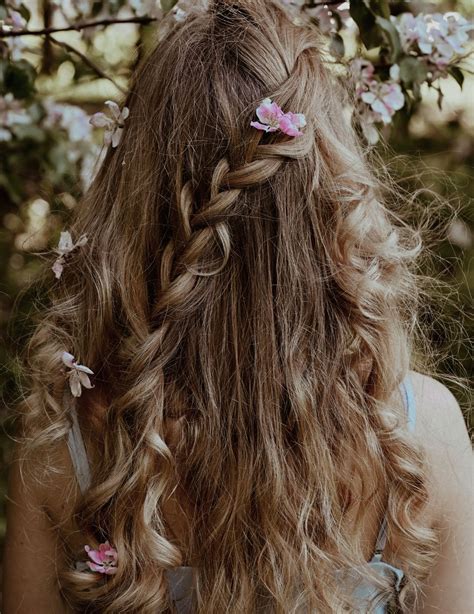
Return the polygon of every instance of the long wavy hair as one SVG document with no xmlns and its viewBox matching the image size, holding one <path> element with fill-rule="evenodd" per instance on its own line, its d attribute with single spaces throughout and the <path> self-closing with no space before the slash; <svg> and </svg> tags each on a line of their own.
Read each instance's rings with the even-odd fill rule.
<svg viewBox="0 0 474 614">
<path fill-rule="evenodd" d="M 360 519 L 369 504 L 382 515 L 387 508 L 389 537 L 400 544 L 396 557 L 407 578 L 397 604 L 405 612 L 416 602 L 436 549 L 436 533 L 419 518 L 429 499 L 424 456 L 394 404 L 393 394 L 413 363 L 418 293 L 414 264 L 421 247 L 417 236 L 384 201 L 384 189 L 346 113 L 351 96 L 327 66 L 317 28 L 294 21 L 277 1 L 219 1 L 172 27 L 139 64 L 124 102 L 130 111 L 119 146 L 109 149 L 92 185 L 74 212 L 70 230 L 74 238 L 87 233 L 88 243 L 73 253 L 60 279 L 51 284 L 48 303 L 26 349 L 24 367 L 32 387 L 21 408 L 23 433 L 29 449 L 53 447 L 65 438 L 70 424 L 62 393 L 66 383 L 60 360 L 64 350 L 95 371 L 94 383 L 107 397 L 106 412 L 88 414 L 96 434 L 92 484 L 75 509 L 78 526 L 91 544 L 109 539 L 119 551 L 119 572 L 102 581 L 94 574 L 69 568 L 60 570 L 59 582 L 66 600 L 79 611 L 156 613 L 172 611 L 164 570 L 196 560 L 199 612 L 338 612 L 356 608 L 333 571 L 357 567 L 378 586 L 380 599 L 391 593 L 390 583 L 376 575 L 363 557 Z M 249 125 L 260 102 L 268 96 L 285 109 L 305 114 L 308 122 L 301 137 L 257 131 Z M 161 507 L 178 485 L 192 502 L 190 527 L 185 545 L 171 538 Z M 181 426 L 175 447 L 165 441 L 171 419 Z"/>
</svg>

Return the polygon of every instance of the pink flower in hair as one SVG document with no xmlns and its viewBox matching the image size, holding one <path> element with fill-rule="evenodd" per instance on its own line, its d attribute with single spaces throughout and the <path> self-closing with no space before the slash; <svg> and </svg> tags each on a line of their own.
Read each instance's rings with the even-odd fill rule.
<svg viewBox="0 0 474 614">
<path fill-rule="evenodd" d="M 280 130 L 284 133 L 293 136 L 300 136 L 304 133 L 298 130 L 306 125 L 305 115 L 300 113 L 296 114 L 291 112 L 284 113 L 280 106 L 269 98 L 265 98 L 256 109 L 257 118 L 261 121 L 252 121 L 250 125 L 255 128 L 267 132 L 273 132 Z"/>
<path fill-rule="evenodd" d="M 262 102 L 258 108 L 257 106 L 256 113 L 260 121 L 261 122 L 252 121 L 251 126 L 257 129 L 267 132 L 274 132 L 280 128 L 280 121 L 284 114 L 282 110 L 276 102 L 272 102 L 270 98 L 266 98 Z"/>
<path fill-rule="evenodd" d="M 302 136 L 302 132 L 298 129 L 306 126 L 306 120 L 305 115 L 300 113 L 296 114 L 291 112 L 288 112 L 281 118 L 280 123 L 280 130 L 286 134 L 292 136 Z"/>
<path fill-rule="evenodd" d="M 118 552 L 112 547 L 108 541 L 104 543 L 100 544 L 98 550 L 94 550 L 87 545 L 84 547 L 91 561 L 87 562 L 89 569 L 96 572 L 108 575 L 114 575 L 117 571 Z"/>
</svg>

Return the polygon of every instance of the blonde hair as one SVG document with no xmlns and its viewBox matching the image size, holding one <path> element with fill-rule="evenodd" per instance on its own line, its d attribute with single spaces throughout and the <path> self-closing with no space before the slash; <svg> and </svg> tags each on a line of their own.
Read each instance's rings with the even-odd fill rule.
<svg viewBox="0 0 474 614">
<path fill-rule="evenodd" d="M 277 1 L 221 1 L 175 25 L 139 65 L 124 103 L 131 109 L 120 144 L 109 152 L 69 226 L 74 238 L 87 233 L 89 242 L 75 253 L 50 291 L 51 299 L 26 350 L 25 368 L 31 380 L 31 393 L 23 408 L 23 431 L 30 447 L 53 446 L 65 437 L 70 425 L 62 400 L 61 354 L 66 349 L 94 371 L 96 387 L 107 386 L 108 407 L 104 416 L 94 416 L 101 453 L 93 468 L 93 483 L 76 509 L 79 528 L 90 540 L 110 540 L 119 552 L 119 572 L 101 583 L 94 574 L 70 569 L 60 570 L 60 584 L 67 600 L 80 611 L 157 613 L 171 611 L 164 569 L 183 564 L 183 549 L 169 537 L 160 507 L 179 483 L 194 503 L 192 525 L 184 552 L 199 563 L 198 590 L 199 612 L 315 611 L 336 612 L 355 607 L 334 576 L 334 570 L 357 566 L 376 581 L 382 597 L 390 593 L 389 583 L 373 574 L 363 557 L 357 525 L 348 527 L 345 518 L 356 509 L 358 520 L 369 503 L 382 514 L 387 506 L 389 538 L 401 543 L 396 556 L 407 577 L 398 606 L 409 612 L 435 555 L 436 535 L 419 517 L 428 500 L 424 455 L 389 400 L 411 365 L 418 296 L 412 265 L 420 249 L 417 235 L 383 204 L 383 187 L 369 167 L 366 154 L 343 111 L 351 100 L 325 64 L 320 36 L 310 24 L 294 24 Z M 286 110 L 306 114 L 307 124 L 301 137 L 261 132 L 250 127 L 257 105 L 268 96 Z M 174 451 L 165 443 L 166 419 L 180 417 L 181 436 Z M 377 493 L 388 492 L 388 505 Z"/>
</svg>

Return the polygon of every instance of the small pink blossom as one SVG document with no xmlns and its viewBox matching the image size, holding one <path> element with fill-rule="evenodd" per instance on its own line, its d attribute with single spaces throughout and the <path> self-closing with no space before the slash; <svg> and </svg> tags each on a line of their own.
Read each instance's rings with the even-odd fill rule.
<svg viewBox="0 0 474 614">
<path fill-rule="evenodd" d="M 74 397 L 80 397 L 82 392 L 81 385 L 88 389 L 94 388 L 93 387 L 87 374 L 92 375 L 94 374 L 92 370 L 85 366 L 77 363 L 75 357 L 71 354 L 65 351 L 62 355 L 62 362 L 70 369 L 67 374 L 71 391 Z"/>
<path fill-rule="evenodd" d="M 65 260 L 65 256 L 77 248 L 83 246 L 87 241 L 87 235 L 82 235 L 74 245 L 71 235 L 68 230 L 60 233 L 59 243 L 55 251 L 60 255 L 53 264 L 52 269 L 57 279 L 60 278 L 64 268 Z"/>
<path fill-rule="evenodd" d="M 370 86 L 370 90 L 362 93 L 361 98 L 366 104 L 370 105 L 371 109 L 379 116 L 379 120 L 386 124 L 390 123 L 391 119 L 395 112 L 404 106 L 405 100 L 403 93 L 399 84 L 387 82 L 378 82 L 374 81 Z"/>
<path fill-rule="evenodd" d="M 266 98 L 262 102 L 256 109 L 256 113 L 260 121 L 260 122 L 251 121 L 251 126 L 266 132 L 274 132 L 278 130 L 280 126 L 280 121 L 284 114 L 278 103 L 272 102 L 270 98 Z"/>
<path fill-rule="evenodd" d="M 253 121 L 249 124 L 255 128 L 267 132 L 273 132 L 280 130 L 284 133 L 293 136 L 301 136 L 303 133 L 298 129 L 306 126 L 306 119 L 304 114 L 300 113 L 294 113 L 290 112 L 284 113 L 280 106 L 269 98 L 265 98 L 256 109 L 257 116 L 260 121 Z"/>
<path fill-rule="evenodd" d="M 121 138 L 125 121 L 129 115 L 129 111 L 128 107 L 123 107 L 122 111 L 114 101 L 109 100 L 105 102 L 109 109 L 109 116 L 101 112 L 96 113 L 92 115 L 89 121 L 94 127 L 105 128 L 104 137 L 104 143 L 107 145 L 111 144 L 113 148 L 117 147 Z"/>
<path fill-rule="evenodd" d="M 118 554 L 115 548 L 113 548 L 107 540 L 105 543 L 101 543 L 98 550 L 94 550 L 86 544 L 84 548 L 91 560 L 87 562 L 89 569 L 96 572 L 108 575 L 114 575 L 117 571 L 117 566 Z"/>
<path fill-rule="evenodd" d="M 305 126 L 306 122 L 305 115 L 300 113 L 296 114 L 291 112 L 288 112 L 281 118 L 280 123 L 280 130 L 286 134 L 292 136 L 302 136 L 302 132 L 298 129 Z"/>
</svg>

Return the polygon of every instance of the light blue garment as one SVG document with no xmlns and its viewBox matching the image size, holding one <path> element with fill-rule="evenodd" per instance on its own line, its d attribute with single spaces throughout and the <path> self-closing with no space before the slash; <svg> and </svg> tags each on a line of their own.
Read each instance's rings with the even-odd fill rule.
<svg viewBox="0 0 474 614">
<path fill-rule="evenodd" d="M 169 585 L 170 594 L 176 606 L 178 614 L 194 614 L 194 577 L 195 568 L 190 566 L 178 566 L 165 571 Z M 82 437 L 80 430 L 73 398 L 65 390 L 65 402 L 71 413 L 72 423 L 68 439 L 68 445 L 80 488 L 83 493 L 90 485 L 91 473 Z M 387 520 L 385 515 L 378 534 L 374 555 L 368 564 L 377 572 L 393 580 L 395 593 L 399 592 L 404 574 L 402 570 L 382 560 L 383 551 L 387 540 Z M 361 611 L 364 612 L 364 604 L 368 604 L 377 593 L 377 588 L 367 580 L 357 578 L 358 573 L 356 569 L 353 574 L 346 572 L 341 575 L 341 581 L 353 579 L 358 582 L 354 595 L 356 599 L 360 603 Z M 407 414 L 407 425 L 409 431 L 414 432 L 416 416 L 415 400 L 410 378 L 408 375 L 400 387 L 405 403 Z M 373 614 L 386 614 L 388 605 L 386 602 L 379 605 L 373 610 Z M 79 561 L 76 565 L 82 565 Z M 336 574 L 340 573 L 337 569 Z"/>
</svg>

